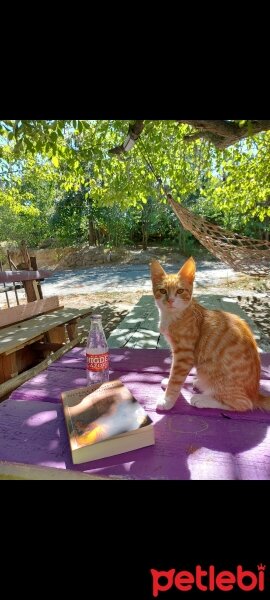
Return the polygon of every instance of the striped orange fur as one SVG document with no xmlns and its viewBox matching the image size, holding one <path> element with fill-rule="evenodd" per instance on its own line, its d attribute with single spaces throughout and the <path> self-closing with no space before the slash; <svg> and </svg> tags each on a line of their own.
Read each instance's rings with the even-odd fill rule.
<svg viewBox="0 0 270 600">
<path fill-rule="evenodd" d="M 160 313 L 160 332 L 165 336 L 172 350 L 172 364 L 167 387 L 164 397 L 158 401 L 157 408 L 161 410 L 168 410 L 174 406 L 186 377 L 193 366 L 197 368 L 197 378 L 196 385 L 202 393 L 194 395 L 191 399 L 191 404 L 198 407 L 209 407 L 240 411 L 251 410 L 255 408 L 270 409 L 270 399 L 259 393 L 260 361 L 256 342 L 248 325 L 236 315 L 218 310 L 208 310 L 196 302 L 192 297 L 196 266 L 193 258 L 189 258 L 177 274 L 166 274 L 158 261 L 154 260 L 150 265 L 154 297 Z"/>
</svg>

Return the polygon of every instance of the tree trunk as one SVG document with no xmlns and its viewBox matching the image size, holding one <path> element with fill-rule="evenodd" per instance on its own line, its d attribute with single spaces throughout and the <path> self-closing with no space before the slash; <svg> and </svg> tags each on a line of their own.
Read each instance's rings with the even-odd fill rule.
<svg viewBox="0 0 270 600">
<path fill-rule="evenodd" d="M 96 246 L 97 242 L 96 233 L 93 221 L 90 216 L 88 219 L 88 238 L 89 246 Z"/>
<path fill-rule="evenodd" d="M 270 237 L 269 230 L 265 230 L 263 231 L 262 232 L 262 240 L 269 241 L 270 241 Z"/>
<path fill-rule="evenodd" d="M 148 233 L 144 226 L 142 228 L 142 240 L 143 250 L 147 250 L 148 246 Z"/>
<path fill-rule="evenodd" d="M 95 231 L 96 239 L 96 245 L 99 246 L 100 246 L 101 242 L 100 236 L 100 232 L 97 228 Z"/>
</svg>

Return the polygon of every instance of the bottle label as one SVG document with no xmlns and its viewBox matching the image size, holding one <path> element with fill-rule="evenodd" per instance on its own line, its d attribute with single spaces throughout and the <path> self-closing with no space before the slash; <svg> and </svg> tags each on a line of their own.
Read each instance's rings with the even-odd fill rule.
<svg viewBox="0 0 270 600">
<path fill-rule="evenodd" d="M 108 353 L 98 354 L 90 354 L 86 353 L 87 366 L 87 370 L 90 371 L 96 371 L 94 372 L 106 370 L 109 368 L 109 353 L 107 352 Z"/>
</svg>

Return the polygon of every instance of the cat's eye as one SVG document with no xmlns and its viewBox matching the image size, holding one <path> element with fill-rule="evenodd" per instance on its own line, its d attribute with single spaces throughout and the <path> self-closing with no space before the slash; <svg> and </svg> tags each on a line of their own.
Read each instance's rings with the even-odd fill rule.
<svg viewBox="0 0 270 600">
<path fill-rule="evenodd" d="M 178 290 L 177 288 L 177 294 L 181 294 L 185 291 L 184 290 L 183 288 L 179 288 Z"/>
<path fill-rule="evenodd" d="M 162 288 L 158 290 L 160 291 L 159 292 L 162 294 L 166 294 L 166 289 Z"/>
</svg>

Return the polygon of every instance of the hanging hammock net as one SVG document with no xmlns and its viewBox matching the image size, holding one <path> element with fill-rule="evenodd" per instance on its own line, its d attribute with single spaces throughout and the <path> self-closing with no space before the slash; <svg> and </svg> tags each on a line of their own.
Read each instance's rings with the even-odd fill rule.
<svg viewBox="0 0 270 600">
<path fill-rule="evenodd" d="M 213 224 L 199 216 L 194 214 L 174 200 L 171 195 L 167 193 L 167 199 L 173 210 L 184 228 L 193 234 L 194 237 L 213 254 L 222 261 L 227 263 L 233 270 L 255 276 L 265 276 L 270 274 L 270 242 L 263 240 L 258 240 L 240 235 L 236 233 L 227 231 L 219 226 Z"/>
</svg>

